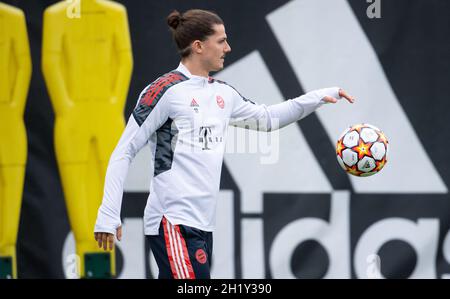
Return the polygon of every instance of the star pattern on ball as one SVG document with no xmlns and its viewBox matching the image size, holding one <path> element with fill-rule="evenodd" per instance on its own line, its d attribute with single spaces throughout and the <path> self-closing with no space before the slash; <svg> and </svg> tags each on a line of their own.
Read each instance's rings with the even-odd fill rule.
<svg viewBox="0 0 450 299">
<path fill-rule="evenodd" d="M 381 130 L 376 127 L 369 124 L 361 123 L 349 127 L 341 134 L 337 141 L 335 150 L 338 162 L 339 165 L 349 174 L 360 177 L 366 177 L 376 174 L 384 168 L 388 161 L 387 157 L 389 145 L 387 138 Z M 371 129 L 366 132 L 365 129 Z"/>
<path fill-rule="evenodd" d="M 359 125 L 354 125 L 352 128 L 352 130 L 359 132 L 357 133 L 360 134 L 362 129 L 367 127 L 366 126 L 365 124 L 357 124 Z"/>
<path fill-rule="evenodd" d="M 353 149 L 358 155 L 358 160 L 359 160 L 366 156 L 371 157 L 373 157 L 372 156 L 370 149 L 371 145 L 372 147 L 372 142 L 366 143 L 360 138 L 359 140 L 359 144 L 354 147 L 352 147 L 352 151 Z"/>
<path fill-rule="evenodd" d="M 384 166 L 386 164 L 386 160 L 384 157 L 381 161 L 377 161 L 375 162 L 376 164 L 376 169 L 375 167 L 374 171 L 378 171 L 377 172 L 381 170 Z"/>
<path fill-rule="evenodd" d="M 348 167 L 347 165 L 347 171 L 348 173 L 356 176 L 360 176 L 363 172 L 358 170 L 356 165 L 355 165 L 351 167 Z"/>
<path fill-rule="evenodd" d="M 336 154 L 342 158 L 342 151 L 347 148 L 343 145 L 343 140 L 341 139 L 339 139 L 336 147 Z"/>
</svg>

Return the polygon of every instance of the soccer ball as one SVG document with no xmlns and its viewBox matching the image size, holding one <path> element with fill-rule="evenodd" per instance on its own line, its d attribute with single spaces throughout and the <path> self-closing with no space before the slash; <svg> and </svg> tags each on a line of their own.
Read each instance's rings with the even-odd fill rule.
<svg viewBox="0 0 450 299">
<path fill-rule="evenodd" d="M 386 137 L 382 131 L 376 127 L 369 124 L 357 124 L 346 129 L 337 141 L 336 150 L 337 159 L 340 166 L 347 172 L 352 175 L 361 177 L 370 176 L 379 172 L 387 163 L 388 141 Z"/>
</svg>

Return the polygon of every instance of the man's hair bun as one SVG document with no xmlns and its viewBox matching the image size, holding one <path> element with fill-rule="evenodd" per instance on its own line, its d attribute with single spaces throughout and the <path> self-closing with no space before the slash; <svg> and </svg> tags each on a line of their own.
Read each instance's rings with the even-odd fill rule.
<svg viewBox="0 0 450 299">
<path fill-rule="evenodd" d="M 167 22 L 168 26 L 174 30 L 176 30 L 179 25 L 181 21 L 181 14 L 176 10 L 175 9 L 172 13 L 171 12 L 167 18 Z"/>
</svg>

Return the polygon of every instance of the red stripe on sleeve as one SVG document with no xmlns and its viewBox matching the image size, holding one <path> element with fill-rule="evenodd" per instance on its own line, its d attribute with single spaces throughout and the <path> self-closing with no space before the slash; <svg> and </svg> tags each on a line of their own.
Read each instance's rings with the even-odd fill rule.
<svg viewBox="0 0 450 299">
<path fill-rule="evenodd" d="M 181 79 L 182 78 L 178 75 L 174 74 L 169 74 L 169 75 L 162 78 L 155 85 L 151 87 L 144 97 L 143 101 L 142 102 L 146 104 L 144 105 L 150 106 L 154 100 L 164 87 L 177 80 Z"/>
</svg>

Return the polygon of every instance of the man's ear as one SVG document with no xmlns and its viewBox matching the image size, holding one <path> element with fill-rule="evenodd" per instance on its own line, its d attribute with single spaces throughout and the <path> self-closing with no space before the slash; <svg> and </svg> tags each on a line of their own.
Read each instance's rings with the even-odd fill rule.
<svg viewBox="0 0 450 299">
<path fill-rule="evenodd" d="M 191 47 L 193 52 L 197 53 L 198 54 L 202 53 L 203 49 L 203 45 L 201 41 L 199 40 L 195 40 L 194 42 L 193 40 Z"/>
</svg>

